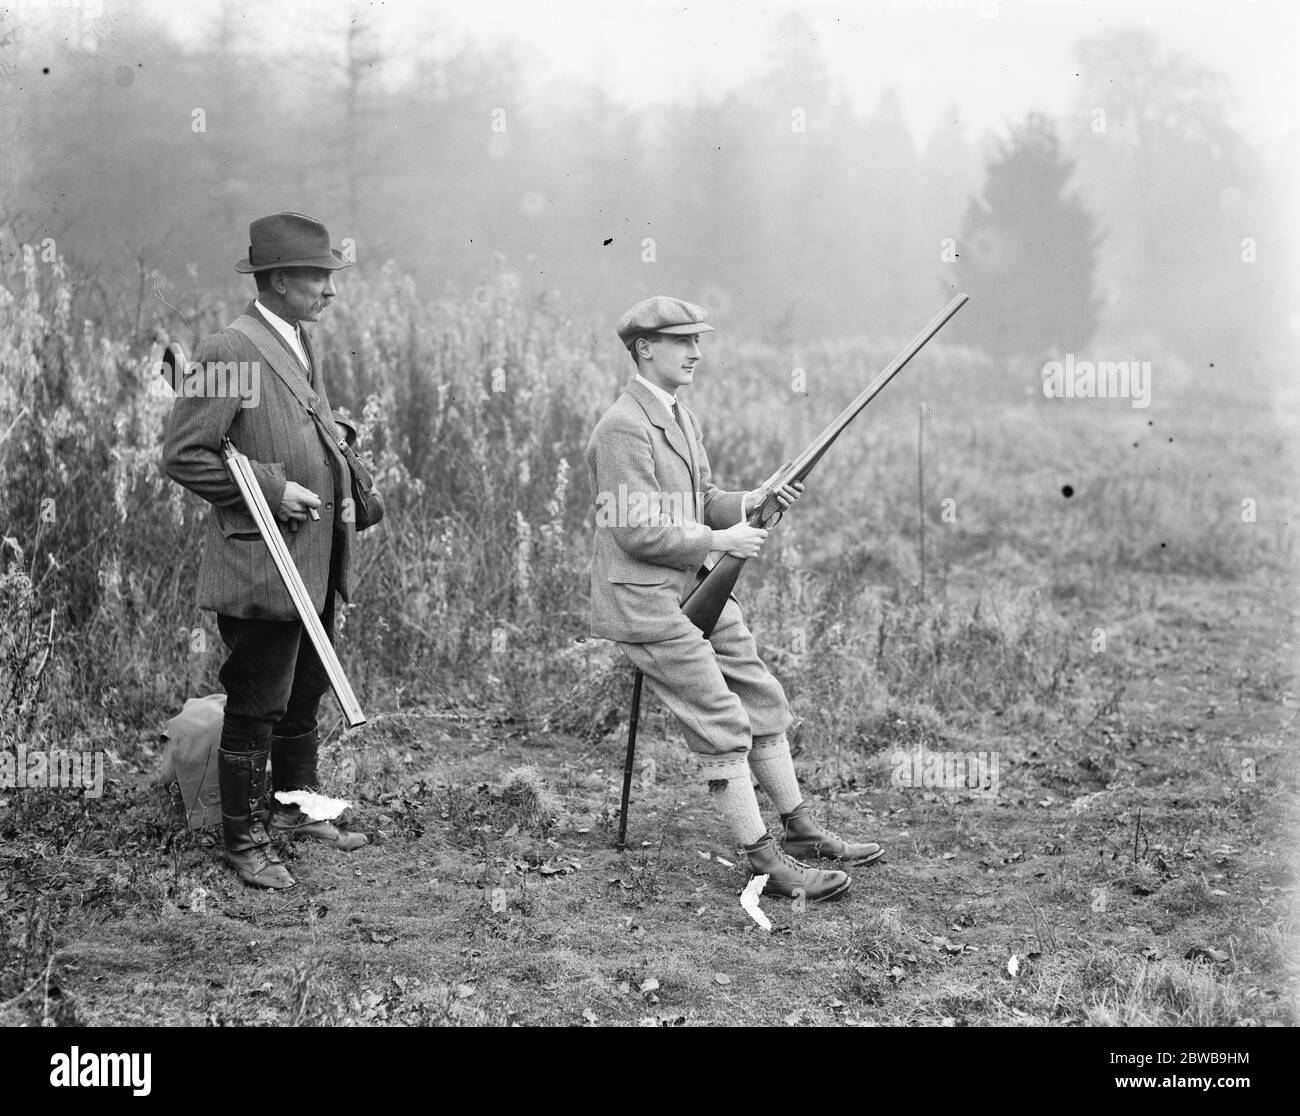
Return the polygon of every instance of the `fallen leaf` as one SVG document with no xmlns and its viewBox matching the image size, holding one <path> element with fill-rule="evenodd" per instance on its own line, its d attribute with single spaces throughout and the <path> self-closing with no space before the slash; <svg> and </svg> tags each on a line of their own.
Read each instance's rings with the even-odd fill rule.
<svg viewBox="0 0 1300 1116">
<path fill-rule="evenodd" d="M 792 1026 L 799 1025 L 803 1020 L 803 1014 L 802 1010 L 796 1010 L 783 1018 L 783 1022 Z"/>
<path fill-rule="evenodd" d="M 1017 976 L 1020 968 L 1020 964 L 1018 956 L 1013 953 L 1008 960 L 1006 968 L 1008 972 L 1013 978 Z"/>
<path fill-rule="evenodd" d="M 582 1013 L 583 1018 L 590 1024 L 595 1024 L 598 1018 L 595 1012 L 590 1008 L 586 1008 Z"/>
<path fill-rule="evenodd" d="M 731 978 L 727 974 L 721 973 L 714 973 L 714 981 L 721 986 L 725 986 L 731 984 Z"/>
<path fill-rule="evenodd" d="M 647 994 L 657 991 L 661 986 L 655 977 L 649 977 L 639 985 L 639 989 L 643 994 Z"/>
</svg>

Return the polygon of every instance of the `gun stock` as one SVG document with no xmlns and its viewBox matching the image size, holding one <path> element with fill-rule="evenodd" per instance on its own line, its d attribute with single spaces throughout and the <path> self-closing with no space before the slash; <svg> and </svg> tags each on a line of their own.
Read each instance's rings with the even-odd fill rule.
<svg viewBox="0 0 1300 1116">
<path fill-rule="evenodd" d="M 858 396 L 792 461 L 775 472 L 758 490 L 761 497 L 746 519 L 751 526 L 766 527 L 778 521 L 782 512 L 775 493 L 785 484 L 804 481 L 842 432 L 924 346 L 968 301 L 969 295 L 961 293 L 954 297 Z M 703 575 L 682 604 L 682 611 L 706 636 L 710 636 L 747 560 L 725 553 L 722 558 Z"/>
</svg>

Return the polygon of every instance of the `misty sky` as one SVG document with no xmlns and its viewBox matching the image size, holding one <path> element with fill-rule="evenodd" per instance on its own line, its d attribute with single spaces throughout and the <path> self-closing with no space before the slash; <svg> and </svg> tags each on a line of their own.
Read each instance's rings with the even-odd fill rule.
<svg viewBox="0 0 1300 1116">
<path fill-rule="evenodd" d="M 364 7 L 379 12 L 394 50 L 387 65 L 396 77 L 413 50 L 449 51 L 462 41 L 512 39 L 533 62 L 543 79 L 565 79 L 595 86 L 620 102 L 637 105 L 718 94 L 744 81 L 772 57 L 773 25 L 792 9 L 810 19 L 839 84 L 865 107 L 871 107 L 887 85 L 899 89 L 913 134 L 922 143 L 953 102 L 973 134 L 996 129 L 1036 108 L 1058 117 L 1074 110 L 1078 79 L 1069 58 L 1076 40 L 1110 28 L 1141 26 L 1151 30 L 1167 45 L 1228 76 L 1236 97 L 1235 124 L 1268 154 L 1300 125 L 1300 3 L 1233 0 L 865 0 L 855 3 L 720 0 L 656 2 L 649 0 L 473 0 L 386 0 Z M 350 10 L 352 0 L 278 0 L 274 7 L 237 4 L 262 48 L 278 54 Z M 104 0 L 106 15 L 131 7 L 145 8 L 185 39 L 209 36 L 218 3 Z"/>
</svg>

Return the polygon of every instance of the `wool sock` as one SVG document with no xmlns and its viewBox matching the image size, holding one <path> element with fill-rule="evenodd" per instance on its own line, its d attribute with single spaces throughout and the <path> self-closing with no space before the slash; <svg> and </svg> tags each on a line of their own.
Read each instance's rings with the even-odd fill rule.
<svg viewBox="0 0 1300 1116">
<path fill-rule="evenodd" d="M 729 824 L 736 842 L 743 846 L 750 846 L 763 839 L 767 834 L 752 783 L 749 768 L 743 756 L 733 755 L 702 758 L 701 769 L 709 789 L 711 801 Z"/>
<path fill-rule="evenodd" d="M 756 737 L 749 755 L 749 763 L 759 783 L 782 815 L 790 815 L 803 799 L 793 765 L 788 741 L 784 731 L 773 735 Z"/>
</svg>

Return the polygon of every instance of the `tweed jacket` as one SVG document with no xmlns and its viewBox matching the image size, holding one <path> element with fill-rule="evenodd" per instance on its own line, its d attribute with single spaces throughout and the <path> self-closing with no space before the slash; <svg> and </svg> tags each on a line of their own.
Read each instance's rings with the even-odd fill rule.
<svg viewBox="0 0 1300 1116">
<path fill-rule="evenodd" d="M 642 643 L 667 638 L 689 625 L 679 606 L 694 584 L 696 573 L 712 548 L 713 529 L 733 526 L 741 520 L 744 492 L 724 492 L 714 485 L 696 417 L 679 401 L 684 431 L 661 401 L 634 378 L 596 425 L 586 451 L 596 519 L 591 573 L 592 635 L 623 642 Z"/>
<path fill-rule="evenodd" d="M 341 452 L 324 437 L 306 408 L 309 404 L 332 430 L 336 429 L 315 353 L 305 329 L 301 332 L 311 368 L 307 370 L 252 302 L 235 324 L 203 338 L 190 363 L 209 367 L 209 362 L 246 362 L 257 369 L 255 405 L 248 406 L 235 394 L 179 392 L 166 426 L 162 462 L 165 474 L 213 505 L 207 521 L 198 579 L 198 607 L 234 617 L 279 620 L 299 619 L 289 596 L 219 449 L 224 436 L 250 459 L 251 467 L 273 513 L 279 505 L 288 481 L 294 481 L 320 496 L 319 519 L 300 522 L 296 531 L 277 519 L 280 530 L 318 613 L 324 610 L 332 556 L 337 566 L 337 590 L 348 600 L 352 523 L 345 520 L 340 501 L 350 497 L 350 473 Z M 250 328 L 261 340 L 257 343 L 236 327 Z"/>
</svg>

